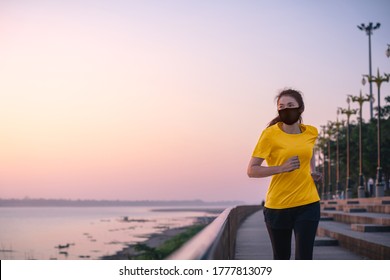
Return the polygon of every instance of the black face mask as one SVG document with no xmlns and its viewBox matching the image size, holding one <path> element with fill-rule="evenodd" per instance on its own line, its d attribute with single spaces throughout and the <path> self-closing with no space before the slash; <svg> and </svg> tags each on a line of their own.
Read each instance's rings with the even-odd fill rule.
<svg viewBox="0 0 390 280">
<path fill-rule="evenodd" d="M 288 125 L 291 125 L 297 122 L 299 119 L 301 115 L 300 109 L 299 107 L 297 108 L 287 108 L 280 110 L 278 110 L 279 116 L 282 122 Z"/>
</svg>

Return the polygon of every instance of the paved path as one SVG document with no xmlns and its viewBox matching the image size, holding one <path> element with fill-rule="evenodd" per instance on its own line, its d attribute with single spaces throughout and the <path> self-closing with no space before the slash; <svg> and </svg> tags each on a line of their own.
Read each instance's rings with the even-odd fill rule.
<svg viewBox="0 0 390 280">
<path fill-rule="evenodd" d="M 273 258 L 272 249 L 267 230 L 264 221 L 262 209 L 247 218 L 240 227 L 237 234 L 236 245 L 235 259 L 240 260 L 269 260 Z M 315 246 L 313 256 L 314 260 L 349 260 L 364 259 L 364 258 L 339 246 Z M 293 237 L 292 254 L 292 258 L 294 258 L 294 241 Z"/>
</svg>

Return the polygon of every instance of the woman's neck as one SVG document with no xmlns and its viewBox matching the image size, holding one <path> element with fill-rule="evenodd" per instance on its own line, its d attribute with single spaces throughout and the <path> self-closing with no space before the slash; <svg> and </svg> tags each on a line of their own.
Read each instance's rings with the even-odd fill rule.
<svg viewBox="0 0 390 280">
<path fill-rule="evenodd" d="M 282 123 L 282 127 L 283 131 L 289 134 L 300 134 L 301 132 L 300 125 L 299 127 L 298 121 L 297 123 L 290 125 L 288 125 L 284 123 Z"/>
</svg>

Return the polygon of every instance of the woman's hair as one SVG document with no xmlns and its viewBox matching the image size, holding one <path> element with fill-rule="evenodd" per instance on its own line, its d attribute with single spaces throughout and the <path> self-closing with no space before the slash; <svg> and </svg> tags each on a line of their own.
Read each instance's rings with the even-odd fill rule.
<svg viewBox="0 0 390 280">
<path fill-rule="evenodd" d="M 282 91 L 274 98 L 277 100 L 277 104 L 278 104 L 281 97 L 285 96 L 289 96 L 295 99 L 297 102 L 302 111 L 303 112 L 305 108 L 303 100 L 302 95 L 299 91 L 292 89 L 286 89 Z M 278 116 L 269 122 L 268 127 L 269 127 L 281 121 L 280 117 Z M 299 118 L 299 123 L 302 123 L 302 117 Z"/>
</svg>

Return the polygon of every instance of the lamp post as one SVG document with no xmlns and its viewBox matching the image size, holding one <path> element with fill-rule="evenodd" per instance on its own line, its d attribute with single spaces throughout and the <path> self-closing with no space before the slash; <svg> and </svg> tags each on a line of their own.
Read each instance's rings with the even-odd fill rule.
<svg viewBox="0 0 390 280">
<path fill-rule="evenodd" d="M 365 31 L 368 36 L 369 40 L 369 74 L 371 77 L 372 73 L 372 68 L 371 49 L 371 35 L 373 34 L 372 31 L 377 29 L 380 27 L 380 23 L 376 23 L 374 27 L 373 22 L 369 22 L 368 26 L 362 23 L 362 24 L 357 26 L 361 31 Z M 372 120 L 373 116 L 373 103 L 374 102 L 370 101 L 370 117 Z M 372 84 L 370 81 L 370 97 L 374 96 L 373 95 L 372 90 Z"/>
<path fill-rule="evenodd" d="M 381 116 L 380 95 L 380 89 L 382 82 L 389 82 L 390 76 L 389 74 L 384 74 L 384 76 L 381 76 L 378 68 L 377 72 L 377 76 L 368 75 L 364 75 L 370 82 L 374 82 L 377 84 L 378 92 L 378 108 L 377 129 L 377 168 L 376 189 L 376 196 L 379 197 L 383 197 L 384 195 L 384 185 L 382 181 L 381 155 Z"/>
<path fill-rule="evenodd" d="M 346 178 L 347 176 L 346 183 L 345 195 L 347 199 L 353 198 L 352 197 L 352 193 L 350 175 L 350 141 L 349 130 L 350 116 L 354 114 L 356 114 L 357 110 L 355 109 L 350 109 L 350 99 L 348 96 L 347 101 L 348 105 L 348 109 L 339 108 L 341 109 L 339 109 L 341 113 L 347 115 L 347 159 Z"/>
<path fill-rule="evenodd" d="M 364 180 L 364 178 L 362 168 L 362 106 L 364 102 L 371 101 L 371 99 L 369 95 L 365 95 L 367 96 L 365 97 L 362 96 L 362 92 L 360 89 L 360 95 L 358 96 L 353 96 L 351 95 L 349 96 L 353 102 L 358 102 L 359 104 L 359 180 L 358 193 L 358 197 L 361 198 L 365 197 Z"/>
<path fill-rule="evenodd" d="M 339 159 L 339 134 L 340 126 L 342 126 L 344 125 L 344 121 L 340 122 L 338 117 L 340 113 L 340 111 L 338 108 L 337 113 L 337 119 L 335 123 L 334 123 L 336 130 L 336 173 L 336 195 L 339 199 L 340 198 L 342 190 L 341 191 L 340 177 L 340 173 L 339 166 L 340 168 Z"/>
<path fill-rule="evenodd" d="M 326 128 L 326 132 L 328 135 L 327 143 L 328 153 L 328 193 L 327 195 L 328 199 L 332 199 L 332 183 L 331 160 L 331 139 L 333 135 L 334 131 L 333 133 L 334 128 L 333 127 L 333 123 L 329 122 Z"/>
<path fill-rule="evenodd" d="M 323 135 L 320 137 L 319 138 L 319 142 L 320 148 L 322 151 L 323 156 L 322 165 L 322 195 L 321 195 L 323 200 L 327 200 L 326 189 L 326 184 L 325 179 L 326 181 L 325 174 L 325 156 L 326 158 L 325 151 L 326 144 L 325 133 L 325 126 L 321 125 Z"/>
</svg>

